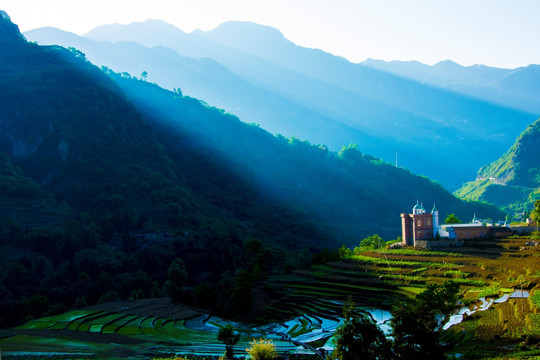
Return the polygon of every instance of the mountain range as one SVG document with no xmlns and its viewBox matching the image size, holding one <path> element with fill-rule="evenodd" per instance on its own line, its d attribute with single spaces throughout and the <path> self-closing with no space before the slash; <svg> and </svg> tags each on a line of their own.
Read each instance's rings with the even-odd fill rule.
<svg viewBox="0 0 540 360">
<path fill-rule="evenodd" d="M 369 59 L 361 63 L 365 66 L 381 70 L 460 93 L 468 95 L 491 102 L 540 115 L 540 65 L 532 64 L 528 66 L 512 69 L 495 68 L 482 65 L 477 65 L 465 67 L 449 60 L 443 61 L 431 66 L 414 61 L 394 61 L 388 62 L 377 60 Z"/>
<path fill-rule="evenodd" d="M 492 205 L 460 200 L 435 182 L 360 151 L 360 146 L 345 146 L 338 152 L 291 136 L 273 135 L 257 124 L 247 124 L 231 113 L 176 90 L 166 90 L 149 81 L 93 65 L 80 49 L 40 45 L 26 41 L 8 15 L 0 11 L 0 49 L 0 73 L 0 226 L 2 254 L 0 265 L 0 327 L 19 323 L 28 315 L 36 317 L 102 301 L 168 295 L 176 300 L 226 313 L 243 314 L 250 309 L 252 290 L 266 276 L 283 273 L 311 264 L 313 255 L 332 257 L 321 249 L 357 245 L 361 239 L 376 232 L 388 241 L 401 235 L 400 212 L 408 212 L 419 198 L 428 206 L 436 202 L 442 218 L 452 213 L 464 220 L 474 215 L 500 220 L 505 214 Z M 35 310 L 35 302 L 48 305 Z"/>
<path fill-rule="evenodd" d="M 197 218 L 196 209 L 215 209 L 216 214 L 255 213 L 253 206 L 261 210 L 269 203 L 286 203 L 326 227 L 326 234 L 332 234 L 334 239 L 351 239 L 377 232 L 390 236 L 399 234 L 399 223 L 391 221 L 398 213 L 407 209 L 418 197 L 429 203 L 436 201 L 449 212 L 471 216 L 476 205 L 461 202 L 428 180 L 364 154 L 350 146 L 337 153 L 295 138 L 275 137 L 258 126 L 243 123 L 236 117 L 193 98 L 162 89 L 153 84 L 109 71 L 112 78 L 90 64 L 81 51 L 53 46 L 42 47 L 22 41 L 20 34 L 14 50 L 2 55 L 3 68 L 11 71 L 2 79 L 2 149 L 22 172 L 59 200 L 81 209 L 145 212 L 149 210 L 177 225 L 171 214 L 183 209 Z M 485 208 L 494 217 L 501 214 L 495 210 Z M 202 183 L 208 188 L 201 192 Z"/>
<path fill-rule="evenodd" d="M 187 34 L 169 24 L 156 20 L 126 25 L 110 25 L 97 28 L 82 37 L 52 29 L 38 29 L 24 34 L 30 39 L 45 44 L 57 44 L 76 47 L 87 55 L 91 61 L 118 71 L 137 75 L 145 71 L 149 80 L 172 90 L 181 87 L 184 94 L 196 97 L 239 116 L 245 122 L 256 123 L 268 131 L 289 137 L 293 136 L 327 146 L 335 152 L 347 144 L 358 144 L 360 150 L 390 162 L 397 162 L 415 173 L 427 175 L 449 189 L 455 189 L 474 175 L 478 168 L 495 159 L 507 150 L 521 131 L 538 116 L 533 113 L 482 100 L 434 85 L 360 64 L 354 64 L 320 50 L 303 48 L 289 41 L 276 29 L 245 22 L 228 22 L 209 32 L 196 31 Z M 449 167 L 460 170 L 448 173 Z"/>
</svg>

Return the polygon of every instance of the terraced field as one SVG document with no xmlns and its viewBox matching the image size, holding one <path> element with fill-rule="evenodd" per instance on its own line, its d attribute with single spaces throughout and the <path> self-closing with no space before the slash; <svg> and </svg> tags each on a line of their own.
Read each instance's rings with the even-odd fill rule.
<svg viewBox="0 0 540 360">
<path fill-rule="evenodd" d="M 331 348 L 331 337 L 339 323 L 344 300 L 351 296 L 357 306 L 369 312 L 387 332 L 389 315 L 387 310 L 396 299 L 415 296 L 429 283 L 441 283 L 450 279 L 460 283 L 465 295 L 463 314 L 468 314 L 463 322 L 451 327 L 444 332 L 445 342 L 459 345 L 462 356 L 479 353 L 497 356 L 524 348 L 523 358 L 540 355 L 540 327 L 540 246 L 527 246 L 525 237 L 495 241 L 476 241 L 451 252 L 423 251 L 412 249 L 373 251 L 356 254 L 342 260 L 297 271 L 289 275 L 274 278 L 266 285 L 274 290 L 274 302 L 256 316 L 257 323 L 265 325 L 235 323 L 208 316 L 195 309 L 172 305 L 168 299 L 152 299 L 123 303 L 111 303 L 50 317 L 30 321 L 0 340 L 0 347 L 5 358 L 47 353 L 64 358 L 139 358 L 164 357 L 176 353 L 221 356 L 226 348 L 216 340 L 219 327 L 230 324 L 243 336 L 235 347 L 236 354 L 243 354 L 253 338 L 268 338 L 273 340 L 281 354 L 307 353 L 312 355 L 318 347 Z M 522 287 L 530 297 L 512 298 Z"/>
<path fill-rule="evenodd" d="M 222 326 L 232 324 L 242 337 L 234 350 L 239 354 L 244 354 L 246 349 L 254 338 L 267 338 L 272 339 L 281 353 L 307 353 L 312 343 L 325 343 L 339 323 L 339 319 L 329 320 L 306 316 L 291 320 L 284 324 L 269 324 L 262 326 L 234 323 L 196 312 L 192 310 L 184 312 L 190 316 L 183 319 L 167 318 L 147 314 L 143 315 L 87 309 L 69 312 L 61 315 L 32 320 L 13 330 L 12 336 L 0 340 L 3 358 L 25 358 L 38 357 L 48 354 L 53 358 L 90 357 L 101 357 L 105 353 L 107 358 L 117 358 L 107 354 L 117 354 L 118 358 L 134 357 L 139 358 L 161 357 L 176 353 L 219 356 L 225 352 L 225 347 L 217 339 L 217 333 Z M 129 312 L 130 306 L 114 306 Z M 155 302 L 169 302 L 169 299 L 159 299 Z M 136 303 L 130 303 L 144 312 Z M 145 300 L 146 304 L 152 305 L 151 301 Z"/>
<path fill-rule="evenodd" d="M 421 292 L 427 284 L 452 280 L 459 283 L 464 294 L 464 306 L 476 311 L 461 324 L 450 327 L 446 335 L 450 343 L 458 343 L 469 353 L 486 351 L 498 356 L 509 352 L 525 341 L 540 343 L 540 246 L 526 245 L 531 240 L 526 237 L 500 240 L 480 240 L 467 243 L 465 247 L 452 249 L 448 251 L 424 251 L 417 249 L 402 249 L 366 252 L 353 255 L 340 261 L 313 267 L 309 270 L 296 271 L 292 276 L 276 280 L 273 286 L 283 292 L 282 298 L 261 314 L 261 318 L 270 318 L 278 316 L 295 316 L 300 313 L 339 316 L 342 302 L 351 295 L 356 305 L 366 308 L 389 308 L 396 299 L 413 296 Z M 522 290 L 531 296 L 523 298 L 509 296 L 517 290 L 517 294 Z M 501 298 L 505 300 L 483 309 L 482 304 Z M 540 344 L 532 353 L 540 358 Z M 477 341 L 485 341 L 477 352 Z M 465 338 L 459 334 L 469 334 Z"/>
</svg>

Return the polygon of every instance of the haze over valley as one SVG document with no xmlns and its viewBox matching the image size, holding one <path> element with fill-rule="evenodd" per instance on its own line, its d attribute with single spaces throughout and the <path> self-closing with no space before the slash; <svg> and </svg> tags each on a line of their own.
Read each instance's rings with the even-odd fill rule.
<svg viewBox="0 0 540 360">
<path fill-rule="evenodd" d="M 479 85 L 478 96 L 472 98 L 470 92 L 450 89 L 443 83 L 433 84 L 401 74 L 397 76 L 389 71 L 380 71 L 369 63 L 353 64 L 343 59 L 318 50 L 302 48 L 285 39 L 278 30 L 246 22 L 228 22 L 209 32 L 197 31 L 187 34 L 167 23 L 153 20 L 127 25 L 113 25 L 96 28 L 82 37 L 49 28 L 34 30 L 25 34 L 29 39 L 46 44 L 59 44 L 80 49 L 96 64 L 137 76 L 144 72 L 148 73 L 148 80 L 169 89 L 180 88 L 187 95 L 196 97 L 239 116 L 245 122 L 259 124 L 269 132 L 325 145 L 335 152 L 350 144 L 358 144 L 361 151 L 379 157 L 388 162 L 402 166 L 439 182 L 449 190 L 454 190 L 475 176 L 476 170 L 488 161 L 493 161 L 511 146 L 516 137 L 537 117 L 540 90 L 534 87 L 540 75 L 533 66 L 497 74 L 486 80 L 484 74 L 491 68 L 465 69 L 468 81 L 492 85 Z M 436 64 L 438 76 L 451 78 L 455 88 L 464 75 L 451 73 L 460 71 Z M 532 85 L 523 84 L 513 97 L 503 96 L 512 80 L 520 75 Z M 460 170 L 451 174 L 446 170 L 449 165 Z M 493 93 L 506 100 L 501 102 Z"/>
</svg>

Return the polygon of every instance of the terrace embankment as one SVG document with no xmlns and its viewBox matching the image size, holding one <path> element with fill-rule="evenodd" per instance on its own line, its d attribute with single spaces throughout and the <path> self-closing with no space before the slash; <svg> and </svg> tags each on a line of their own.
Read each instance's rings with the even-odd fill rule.
<svg viewBox="0 0 540 360">
<path fill-rule="evenodd" d="M 261 315 L 265 317 L 290 316 L 301 312 L 315 314 L 339 314 L 344 300 L 350 295 L 357 305 L 368 308 L 375 306 L 381 308 L 389 308 L 393 301 L 420 293 L 427 284 L 440 283 L 450 280 L 459 283 L 464 294 L 464 303 L 472 309 L 482 304 L 482 298 L 495 299 L 521 289 L 525 290 L 531 296 L 524 298 L 512 298 L 505 302 L 495 304 L 485 311 L 478 311 L 469 317 L 461 324 L 452 327 L 445 332 L 449 343 L 459 343 L 464 352 L 479 354 L 483 351 L 496 357 L 513 351 L 529 341 L 533 343 L 531 353 L 535 356 L 540 355 L 540 349 L 535 348 L 534 342 L 540 342 L 540 246 L 535 246 L 529 237 L 512 237 L 504 239 L 467 241 L 464 247 L 450 249 L 446 251 L 430 251 L 411 248 L 370 251 L 354 254 L 338 261 L 312 267 L 308 270 L 300 270 L 275 282 L 275 287 L 282 289 L 283 296 Z M 478 350 L 474 349 L 478 341 Z"/>
</svg>

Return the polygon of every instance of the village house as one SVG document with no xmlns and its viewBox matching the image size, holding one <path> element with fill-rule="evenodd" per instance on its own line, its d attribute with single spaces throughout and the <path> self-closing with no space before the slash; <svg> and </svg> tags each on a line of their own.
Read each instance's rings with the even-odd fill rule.
<svg viewBox="0 0 540 360">
<path fill-rule="evenodd" d="M 401 213 L 402 225 L 402 235 L 403 245 L 426 248 L 439 247 L 448 247 L 463 246 L 465 240 L 492 238 L 497 238 L 512 235 L 512 229 L 503 224 L 502 226 L 494 226 L 492 222 L 488 222 L 477 219 L 475 215 L 471 223 L 463 224 L 439 224 L 439 213 L 434 204 L 432 211 L 428 214 L 422 204 L 417 201 L 411 214 L 405 213 Z"/>
</svg>

